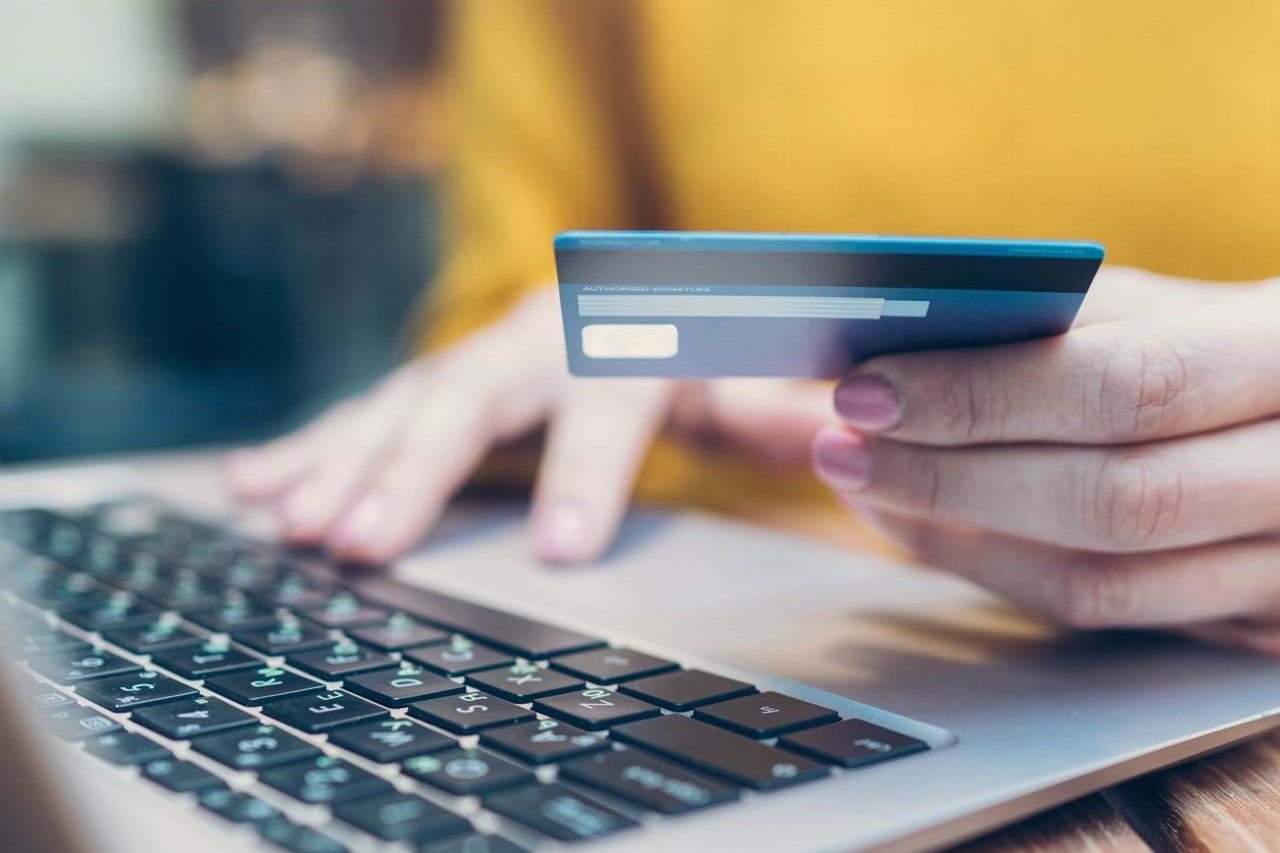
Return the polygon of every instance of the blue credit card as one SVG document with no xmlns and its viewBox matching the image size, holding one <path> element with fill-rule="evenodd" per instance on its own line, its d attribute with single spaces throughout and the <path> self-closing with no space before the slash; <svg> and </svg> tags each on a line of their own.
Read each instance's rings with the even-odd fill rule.
<svg viewBox="0 0 1280 853">
<path fill-rule="evenodd" d="M 901 351 L 990 345 L 1053 335 L 1069 329 L 1105 254 L 1102 245 L 1083 242 L 741 233 L 576 231 L 557 235 L 555 251 L 569 368 L 577 376 L 653 376 L 683 378 L 747 376 L 835 378 L 870 356 Z"/>
</svg>

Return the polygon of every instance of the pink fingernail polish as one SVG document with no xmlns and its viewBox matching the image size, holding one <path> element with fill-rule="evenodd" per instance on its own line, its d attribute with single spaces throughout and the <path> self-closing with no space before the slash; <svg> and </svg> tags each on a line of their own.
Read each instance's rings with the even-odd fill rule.
<svg viewBox="0 0 1280 853">
<path fill-rule="evenodd" d="M 535 546 L 540 557 L 553 562 L 571 562 L 583 558 L 588 532 L 588 524 L 585 510 L 577 500 L 561 498 L 539 516 L 535 528 Z"/>
<path fill-rule="evenodd" d="M 837 414 L 847 423 L 858 428 L 873 431 L 886 430 L 897 426 L 902 420 L 902 405 L 898 393 L 888 381 L 877 375 L 859 374 L 847 378 L 837 387 L 834 396 L 834 404 Z"/>
<path fill-rule="evenodd" d="M 813 446 L 813 462 L 818 473 L 835 487 L 843 489 L 862 489 L 869 481 L 871 466 L 870 452 L 864 441 L 846 430 L 828 427 L 823 429 L 815 438 Z"/>
</svg>

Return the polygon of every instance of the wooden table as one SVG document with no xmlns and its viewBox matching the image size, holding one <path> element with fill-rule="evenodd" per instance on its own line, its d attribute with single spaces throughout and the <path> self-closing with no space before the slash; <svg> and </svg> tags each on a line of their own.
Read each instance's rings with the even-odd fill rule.
<svg viewBox="0 0 1280 853">
<path fill-rule="evenodd" d="M 1035 817 L 957 848 L 953 853 L 1206 853 L 1267 853 L 1280 850 L 1280 734 L 1279 730 L 1240 746 L 1120 785 Z M 859 550 L 893 554 L 893 546 L 840 510 L 816 514 L 811 507 L 800 509 L 769 507 L 750 520 Z"/>
</svg>

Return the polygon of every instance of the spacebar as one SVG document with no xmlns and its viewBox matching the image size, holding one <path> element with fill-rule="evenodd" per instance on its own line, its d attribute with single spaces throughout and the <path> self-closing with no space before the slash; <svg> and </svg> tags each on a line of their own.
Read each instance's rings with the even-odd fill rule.
<svg viewBox="0 0 1280 853">
<path fill-rule="evenodd" d="M 387 606 L 400 610 L 425 621 L 527 658 L 539 658 L 606 645 L 601 639 L 420 588 L 372 577 L 352 584 L 356 591 Z"/>
<path fill-rule="evenodd" d="M 612 738 L 659 753 L 671 759 L 756 789 L 767 790 L 821 777 L 828 772 L 826 767 L 808 759 L 719 728 L 710 724 L 673 713 L 616 727 L 612 731 Z"/>
</svg>

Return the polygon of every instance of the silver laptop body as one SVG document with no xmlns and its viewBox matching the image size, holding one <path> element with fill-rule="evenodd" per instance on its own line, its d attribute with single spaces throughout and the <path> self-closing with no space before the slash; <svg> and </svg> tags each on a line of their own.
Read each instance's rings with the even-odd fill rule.
<svg viewBox="0 0 1280 853">
<path fill-rule="evenodd" d="M 601 565 L 579 569 L 544 568 L 530 559 L 520 507 L 461 506 L 426 547 L 389 570 L 395 580 L 549 622 L 820 705 L 925 741 L 930 749 L 774 792 L 744 794 L 739 801 L 671 818 L 635 813 L 641 826 L 573 847 L 606 853 L 920 851 L 941 848 L 1114 783 L 1230 744 L 1274 726 L 1280 706 L 1280 662 L 1143 633 L 1076 635 L 1061 634 L 956 579 L 820 546 L 797 538 L 695 513 L 634 512 L 611 556 Z M 174 795 L 141 778 L 137 770 L 106 765 L 39 731 L 40 710 L 24 699 L 16 671 L 6 665 L 0 697 L 0 746 L 14 765 L 0 796 L 0 836 L 31 852 L 263 850 L 253 831 L 218 820 L 188 796 Z M 125 494 L 147 493 L 259 535 L 263 520 L 239 515 L 221 497 L 215 459 L 194 455 L 137 459 L 125 464 L 19 469 L 0 475 L 0 507 L 36 505 L 77 507 Z M 537 838 L 464 798 L 455 803 L 480 826 L 529 845 Z M 297 805 L 264 792 L 299 822 L 330 826 L 325 808 Z M 375 843 L 336 829 L 352 851 L 405 850 Z M 420 788 L 391 767 L 377 769 L 404 789 Z M 232 787 L 258 790 L 252 773 L 231 774 Z M 324 748 L 324 736 L 299 735 Z"/>
</svg>

